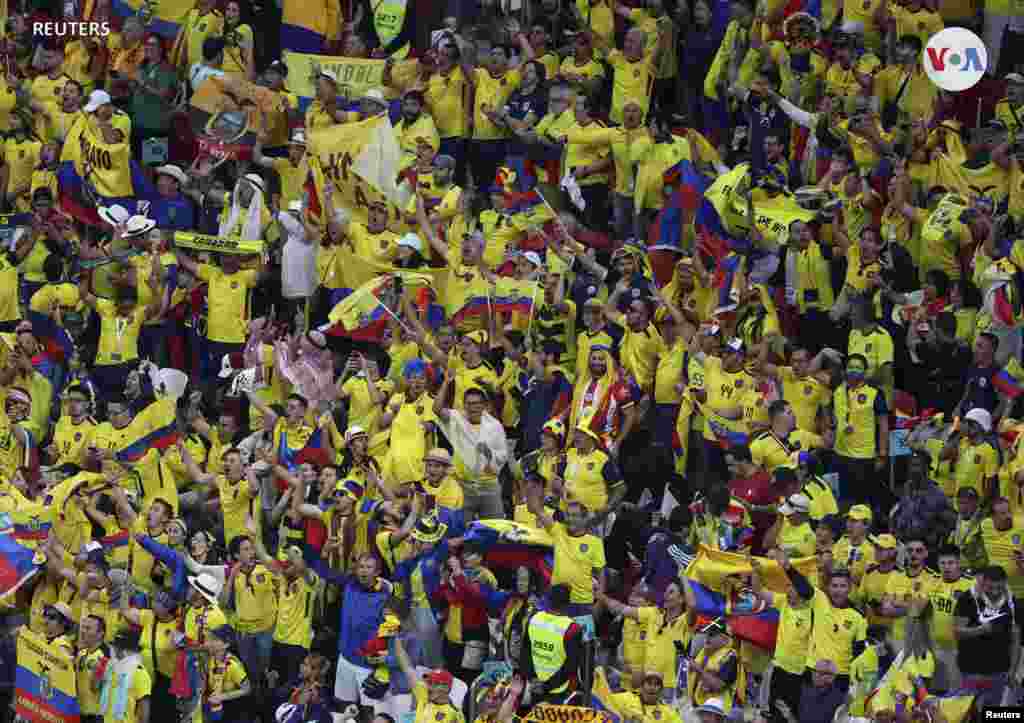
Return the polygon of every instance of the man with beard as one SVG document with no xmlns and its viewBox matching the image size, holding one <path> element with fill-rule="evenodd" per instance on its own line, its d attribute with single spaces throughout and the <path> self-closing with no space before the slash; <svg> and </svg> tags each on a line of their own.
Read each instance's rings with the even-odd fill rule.
<svg viewBox="0 0 1024 723">
<path fill-rule="evenodd" d="M 399 164 L 399 168 L 406 168 L 414 164 L 417 153 L 417 146 L 424 141 L 436 151 L 440 142 L 437 129 L 434 121 L 430 114 L 424 112 L 425 98 L 419 90 L 409 90 L 403 95 L 401 106 L 402 111 L 401 118 L 394 127 L 395 134 L 403 154 Z"/>
<path fill-rule="evenodd" d="M 929 551 L 925 539 L 912 537 L 903 541 L 906 557 L 903 569 L 889 576 L 880 607 L 881 614 L 893 621 L 890 637 L 890 643 L 897 652 L 903 650 L 908 618 L 912 613 L 910 601 L 913 599 L 928 598 L 935 582 L 935 575 L 926 569 Z"/>
</svg>

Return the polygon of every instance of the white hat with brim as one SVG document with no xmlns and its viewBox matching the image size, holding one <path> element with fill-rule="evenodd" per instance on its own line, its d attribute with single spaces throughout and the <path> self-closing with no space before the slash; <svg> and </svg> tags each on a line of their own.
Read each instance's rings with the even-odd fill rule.
<svg viewBox="0 0 1024 723">
<path fill-rule="evenodd" d="M 781 515 L 786 516 L 796 513 L 806 513 L 809 512 L 810 502 L 807 496 L 802 494 L 793 494 L 780 506 L 778 510 Z"/>
<path fill-rule="evenodd" d="M 523 254 L 523 257 L 535 267 L 539 268 L 543 266 L 543 263 L 540 257 L 536 252 L 532 251 L 528 251 Z"/>
<path fill-rule="evenodd" d="M 288 203 L 288 211 L 296 213 L 302 213 L 302 200 L 294 200 Z"/>
<path fill-rule="evenodd" d="M 139 215 L 134 215 L 129 218 L 125 224 L 124 238 L 133 238 L 144 235 L 157 226 L 156 221 L 147 217 Z"/>
<path fill-rule="evenodd" d="M 1006 75 L 1005 79 L 1007 83 L 1019 83 L 1024 84 L 1024 75 L 1017 73 L 1011 73 Z"/>
<path fill-rule="evenodd" d="M 222 585 L 214 576 L 208 573 L 202 573 L 197 576 L 188 576 L 188 583 L 201 595 L 212 604 L 217 604 L 219 595 L 221 594 Z"/>
<path fill-rule="evenodd" d="M 727 714 L 721 699 L 715 698 L 711 698 L 706 700 L 703 704 L 697 707 L 694 712 L 699 713 L 707 713 L 717 715 L 725 718 Z"/>
<path fill-rule="evenodd" d="M 115 227 L 127 221 L 131 216 L 130 212 L 122 206 L 118 205 L 113 205 L 109 207 L 99 207 L 97 213 L 101 219 L 108 224 Z"/>
<path fill-rule="evenodd" d="M 305 132 L 301 129 L 296 129 L 292 134 L 289 143 L 291 145 L 306 146 L 307 142 Z"/>
<path fill-rule="evenodd" d="M 155 170 L 156 174 L 169 176 L 177 180 L 180 184 L 185 185 L 188 183 L 188 177 L 182 169 L 176 165 L 172 164 L 168 164 L 157 167 Z"/>
<path fill-rule="evenodd" d="M 113 103 L 112 102 L 112 98 L 106 91 L 100 90 L 95 90 L 90 93 L 88 102 L 83 109 L 87 113 L 95 113 L 101 106 Z"/>
<path fill-rule="evenodd" d="M 330 80 L 336 84 L 338 83 L 338 78 L 335 72 L 328 70 L 321 69 L 318 74 L 318 77 L 326 78 Z"/>
</svg>

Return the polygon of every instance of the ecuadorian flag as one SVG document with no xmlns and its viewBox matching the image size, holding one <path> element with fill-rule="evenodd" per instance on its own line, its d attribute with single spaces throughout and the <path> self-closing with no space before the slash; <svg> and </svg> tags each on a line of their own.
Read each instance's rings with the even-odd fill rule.
<svg viewBox="0 0 1024 723">
<path fill-rule="evenodd" d="M 694 560 L 686 570 L 685 578 L 696 612 L 707 619 L 726 618 L 734 635 L 767 650 L 774 649 L 779 619 L 779 610 L 764 605 L 741 581 L 752 573 L 752 567 L 744 555 L 720 551 L 701 545 Z M 757 557 L 763 589 L 784 594 L 791 585 L 785 572 L 773 559 Z M 813 556 L 792 561 L 793 566 L 812 582 L 817 577 L 817 561 Z"/>
<path fill-rule="evenodd" d="M 14 587 L 21 579 L 37 570 L 38 566 L 33 561 L 34 551 L 18 543 L 9 529 L 0 534 L 0 591 L 7 591 Z"/>
<path fill-rule="evenodd" d="M 52 723 L 78 723 L 80 715 L 77 693 L 76 670 L 72 656 L 60 648 L 48 644 L 45 638 L 31 631 L 25 626 L 20 629 L 17 644 L 17 659 L 15 705 L 17 714 L 31 721 L 48 721 Z"/>
<path fill-rule="evenodd" d="M 1015 399 L 1020 396 L 1024 389 L 1024 368 L 1016 358 L 1012 357 L 1003 369 L 998 372 L 993 379 L 994 386 L 1002 393 L 1011 399 Z"/>
<path fill-rule="evenodd" d="M 553 567 L 553 540 L 545 530 L 508 520 L 498 519 L 473 521 L 469 526 L 464 536 L 465 540 L 474 540 L 480 543 L 485 552 L 485 560 L 489 567 L 513 569 L 523 566 L 534 570 L 541 574 L 545 580 L 550 580 Z"/>
</svg>

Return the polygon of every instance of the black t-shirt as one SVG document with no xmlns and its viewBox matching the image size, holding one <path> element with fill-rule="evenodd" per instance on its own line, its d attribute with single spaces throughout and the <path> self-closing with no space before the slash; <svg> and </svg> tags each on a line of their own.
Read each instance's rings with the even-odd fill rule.
<svg viewBox="0 0 1024 723">
<path fill-rule="evenodd" d="M 971 409 L 978 407 L 986 409 L 990 413 L 994 411 L 999 401 L 998 394 L 992 383 L 993 378 L 1000 370 L 998 366 L 984 367 L 984 368 L 973 365 L 967 370 L 965 381 L 968 393 L 960 411 L 962 415 Z"/>
<path fill-rule="evenodd" d="M 990 634 L 958 640 L 957 665 L 962 673 L 968 675 L 992 675 L 1006 673 L 1011 666 L 1010 645 L 1012 628 L 1016 624 L 1014 603 L 1011 599 L 1001 607 L 998 617 L 985 616 L 993 625 L 993 630 Z M 957 601 L 953 617 L 966 619 L 969 626 L 979 626 L 981 622 L 977 603 L 972 592 L 964 592 Z"/>
</svg>

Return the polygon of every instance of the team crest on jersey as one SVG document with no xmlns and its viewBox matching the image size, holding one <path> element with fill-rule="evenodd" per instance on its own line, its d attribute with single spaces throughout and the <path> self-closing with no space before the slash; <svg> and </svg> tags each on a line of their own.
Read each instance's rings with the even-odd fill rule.
<svg viewBox="0 0 1024 723">
<path fill-rule="evenodd" d="M 804 392 L 805 396 L 811 396 L 813 392 L 813 388 L 810 386 L 805 386 L 804 388 Z"/>
<path fill-rule="evenodd" d="M 206 32 L 206 27 L 207 27 L 205 23 L 201 23 L 198 27 L 198 31 L 202 33 L 202 32 Z"/>
<path fill-rule="evenodd" d="M 1012 538 L 1012 543 L 1015 545 L 1020 545 L 1021 541 L 1021 536 L 1019 535 L 1013 535 Z"/>
<path fill-rule="evenodd" d="M 872 349 L 872 344 L 869 343 L 865 345 L 865 352 L 866 352 L 870 353 Z"/>
<path fill-rule="evenodd" d="M 987 386 L 987 379 L 984 377 L 980 377 L 977 381 L 979 387 L 984 388 Z"/>
<path fill-rule="evenodd" d="M 417 415 L 422 415 L 424 411 L 424 407 L 421 405 L 416 407 L 415 411 Z"/>
<path fill-rule="evenodd" d="M 265 575 L 261 574 L 257 574 L 255 577 L 255 581 L 260 584 L 264 583 L 265 579 Z"/>
<path fill-rule="evenodd" d="M 657 709 L 656 708 L 653 712 L 653 716 L 656 720 L 661 718 L 661 711 Z"/>
<path fill-rule="evenodd" d="M 639 639 L 641 640 L 645 640 L 646 638 L 646 631 L 641 631 L 639 635 Z"/>
<path fill-rule="evenodd" d="M 635 78 L 639 78 L 640 76 L 640 69 L 638 68 L 636 69 L 634 69 L 634 76 Z"/>
<path fill-rule="evenodd" d="M 975 455 L 974 460 L 974 464 L 981 464 L 982 460 L 980 453 L 979 455 Z"/>
<path fill-rule="evenodd" d="M 742 379 L 735 380 L 734 387 L 738 389 L 742 388 L 744 383 Z"/>
<path fill-rule="evenodd" d="M 231 286 L 231 287 L 233 290 L 238 288 L 238 283 L 237 281 L 232 281 Z"/>
<path fill-rule="evenodd" d="M 82 436 L 82 432 L 76 432 L 74 438 L 76 442 L 81 440 Z"/>
<path fill-rule="evenodd" d="M 848 630 L 852 628 L 852 621 L 848 620 L 847 620 L 843 623 L 844 628 Z"/>
<path fill-rule="evenodd" d="M 386 249 L 388 245 L 388 241 L 385 237 L 380 240 L 380 246 L 382 250 Z"/>
<path fill-rule="evenodd" d="M 580 551 L 585 553 L 588 549 L 588 544 L 584 543 L 580 545 Z"/>
<path fill-rule="evenodd" d="M 443 721 L 444 719 L 444 713 L 442 712 L 438 712 L 436 716 L 436 720 L 439 721 Z"/>
<path fill-rule="evenodd" d="M 588 471 L 592 471 L 593 470 L 595 465 L 591 462 L 592 463 L 588 463 L 587 466 Z"/>
<path fill-rule="evenodd" d="M 858 403 L 864 403 L 867 401 L 867 397 L 865 394 L 861 394 L 859 395 L 858 396 Z"/>
</svg>

